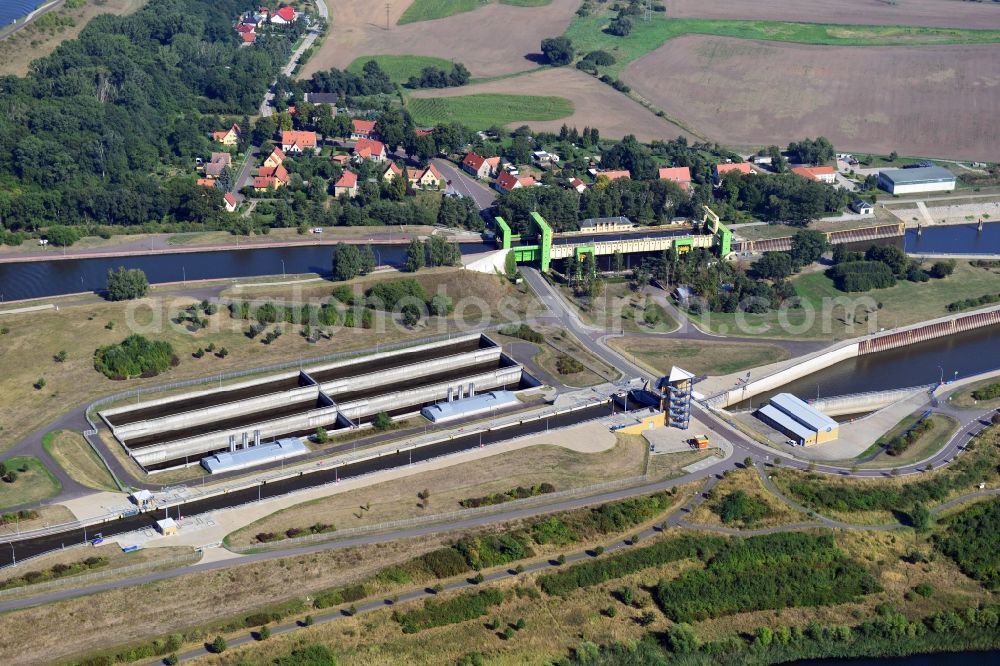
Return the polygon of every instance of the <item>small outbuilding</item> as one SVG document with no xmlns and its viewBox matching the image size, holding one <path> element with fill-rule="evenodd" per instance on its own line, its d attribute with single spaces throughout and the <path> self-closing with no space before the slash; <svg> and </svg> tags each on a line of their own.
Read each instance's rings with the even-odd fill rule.
<svg viewBox="0 0 1000 666">
<path fill-rule="evenodd" d="M 855 212 L 862 215 L 870 215 L 874 213 L 874 209 L 873 204 L 860 199 L 854 201 L 850 204 L 850 208 Z"/>
<path fill-rule="evenodd" d="M 178 526 L 176 522 L 173 518 L 168 517 L 157 521 L 156 522 L 156 529 L 164 536 L 172 536 L 178 534 Z"/>
</svg>

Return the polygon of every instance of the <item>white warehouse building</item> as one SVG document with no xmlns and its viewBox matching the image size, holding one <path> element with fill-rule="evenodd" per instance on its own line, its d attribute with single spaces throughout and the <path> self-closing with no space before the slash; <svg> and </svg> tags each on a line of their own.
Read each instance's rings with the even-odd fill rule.
<svg viewBox="0 0 1000 666">
<path fill-rule="evenodd" d="M 904 194 L 949 191 L 955 190 L 956 178 L 949 170 L 939 166 L 928 166 L 915 168 L 883 170 L 879 172 L 878 181 L 878 186 L 892 194 Z"/>
</svg>

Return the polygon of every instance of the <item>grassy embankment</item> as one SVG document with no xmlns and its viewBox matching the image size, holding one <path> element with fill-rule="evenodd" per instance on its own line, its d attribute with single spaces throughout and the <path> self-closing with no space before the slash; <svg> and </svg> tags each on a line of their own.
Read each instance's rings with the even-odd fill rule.
<svg viewBox="0 0 1000 666">
<path fill-rule="evenodd" d="M 708 313 L 691 318 L 702 328 L 721 334 L 757 337 L 825 339 L 839 340 L 919 322 L 948 315 L 947 305 L 963 298 L 971 298 L 1000 291 L 1000 275 L 988 269 L 972 267 L 968 261 L 959 261 L 952 276 L 945 279 L 919 283 L 902 280 L 892 287 L 860 293 L 845 293 L 836 289 L 831 279 L 821 272 L 808 273 L 794 277 L 791 281 L 803 303 L 803 307 L 772 311 L 764 314 L 736 313 Z"/>
<path fill-rule="evenodd" d="M 724 375 L 785 360 L 790 356 L 787 351 L 775 345 L 767 344 L 714 342 L 710 341 L 690 341 L 674 339 L 630 338 L 610 338 L 609 345 L 638 364 L 660 375 L 668 374 L 672 366 L 677 365 L 697 375 Z"/>
<path fill-rule="evenodd" d="M 16 479 L 12 482 L 6 480 L 0 481 L 0 508 L 6 508 L 40 501 L 56 495 L 60 492 L 62 486 L 59 482 L 38 458 L 31 456 L 16 456 L 3 460 L 8 472 L 13 471 L 16 475 Z"/>
<path fill-rule="evenodd" d="M 565 33 L 572 41 L 577 53 L 582 54 L 595 50 L 606 50 L 616 58 L 615 64 L 601 68 L 601 72 L 617 77 L 630 62 L 656 49 L 668 40 L 688 34 L 698 34 L 752 40 L 787 42 L 805 44 L 841 46 L 869 46 L 965 44 L 984 44 L 1000 42 L 1000 30 L 976 30 L 952 28 L 818 24 L 775 21 L 758 21 L 688 18 L 671 18 L 655 13 L 652 21 L 633 20 L 632 32 L 627 37 L 618 37 L 603 31 L 615 14 L 608 11 L 585 17 L 575 17 Z"/>
<path fill-rule="evenodd" d="M 623 328 L 626 333 L 660 333 L 672 331 L 677 327 L 677 323 L 664 308 L 647 296 L 633 291 L 626 280 L 604 282 L 601 293 L 593 298 L 583 295 L 577 295 L 572 288 L 566 285 L 557 285 L 565 299 L 575 306 L 585 323 L 606 328 L 610 331 L 618 331 Z M 648 317 L 651 323 L 647 323 Z"/>
<path fill-rule="evenodd" d="M 94 489 L 115 492 L 119 490 L 107 468 L 80 433 L 60 430 L 47 433 L 43 438 L 42 442 L 45 449 L 67 473 L 72 478 L 83 485 Z"/>
<path fill-rule="evenodd" d="M 859 468 L 903 467 L 931 457 L 949 441 L 960 425 L 954 418 L 939 413 L 928 417 L 932 425 L 929 431 L 924 432 L 899 455 L 890 455 L 882 450 L 893 439 L 905 433 L 912 428 L 923 413 L 922 412 L 908 416 L 881 437 L 868 449 L 855 459 L 864 460 L 878 452 L 870 461 L 856 463 Z"/>
</svg>

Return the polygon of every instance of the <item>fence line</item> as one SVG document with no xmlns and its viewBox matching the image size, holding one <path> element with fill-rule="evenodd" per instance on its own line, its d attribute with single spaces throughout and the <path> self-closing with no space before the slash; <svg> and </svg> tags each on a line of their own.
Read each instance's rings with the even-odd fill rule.
<svg viewBox="0 0 1000 666">
<path fill-rule="evenodd" d="M 191 561 L 191 555 L 183 555 L 161 560 L 154 560 L 116 568 L 106 569 L 45 581 L 37 584 L 18 586 L 0 590 L 0 598 L 14 595 L 27 590 L 33 592 L 43 592 L 57 587 L 66 582 L 78 583 L 87 582 L 114 575 L 132 573 L 148 569 Z M 42 554 L 24 559 L 19 564 L 44 556 L 52 552 Z"/>
<path fill-rule="evenodd" d="M 228 547 L 231 551 L 244 554 L 250 552 L 279 550 L 297 545 L 334 540 L 386 530 L 429 524 L 467 518 L 539 504 L 545 504 L 554 499 L 569 498 L 607 490 L 612 490 L 642 485 L 650 480 L 649 474 L 638 476 L 509 501 L 498 504 L 459 510 L 438 514 L 419 516 L 340 530 L 333 532 L 314 534 L 244 547 Z"/>
</svg>

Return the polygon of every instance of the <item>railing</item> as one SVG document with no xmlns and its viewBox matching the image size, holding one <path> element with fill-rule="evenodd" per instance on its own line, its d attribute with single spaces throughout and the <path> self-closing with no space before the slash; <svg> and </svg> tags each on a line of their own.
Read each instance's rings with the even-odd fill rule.
<svg viewBox="0 0 1000 666">
<path fill-rule="evenodd" d="M 449 512 L 423 516 L 419 516 L 346 529 L 242 547 L 228 547 L 233 552 L 244 553 L 284 549 L 304 544 L 336 540 L 388 530 L 425 525 L 469 518 L 547 503 L 554 499 L 573 498 L 613 490 L 638 486 L 650 481 L 649 475 L 642 475 L 618 480 L 508 501 L 501 504 L 457 510 Z"/>
</svg>

